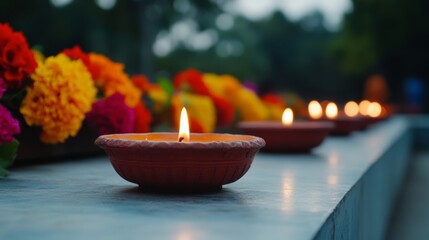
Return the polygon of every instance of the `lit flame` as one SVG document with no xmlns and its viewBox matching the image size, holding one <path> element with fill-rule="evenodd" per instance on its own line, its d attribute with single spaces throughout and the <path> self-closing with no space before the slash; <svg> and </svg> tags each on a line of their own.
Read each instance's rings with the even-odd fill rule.
<svg viewBox="0 0 429 240">
<path fill-rule="evenodd" d="M 185 142 L 189 141 L 190 136 L 189 125 L 188 117 L 187 112 L 185 107 L 183 107 L 181 113 L 180 121 L 180 125 L 178 139 L 179 142 Z"/>
<path fill-rule="evenodd" d="M 333 119 L 337 117 L 338 113 L 338 109 L 336 104 L 332 102 L 328 104 L 326 108 L 326 114 L 325 112 L 326 116 L 330 119 Z"/>
<path fill-rule="evenodd" d="M 368 109 L 368 115 L 373 118 L 379 117 L 381 115 L 382 111 L 382 107 L 379 103 L 375 102 L 373 102 L 369 104 Z"/>
<path fill-rule="evenodd" d="M 292 125 L 294 116 L 293 115 L 293 111 L 289 108 L 288 108 L 284 110 L 282 117 L 282 121 L 283 125 L 288 126 Z"/>
<path fill-rule="evenodd" d="M 348 101 L 350 102 L 347 102 L 344 108 L 345 114 L 349 117 L 354 117 L 358 115 L 359 113 L 359 106 L 356 102 L 352 101 Z"/>
<path fill-rule="evenodd" d="M 368 108 L 370 104 L 370 101 L 366 100 L 364 100 L 360 102 L 359 105 L 359 113 L 362 115 L 367 116 L 368 114 Z"/>
<path fill-rule="evenodd" d="M 320 103 L 314 100 L 309 103 L 308 108 L 309 114 L 312 119 L 320 119 L 322 117 L 323 113 L 322 107 L 321 107 Z"/>
</svg>

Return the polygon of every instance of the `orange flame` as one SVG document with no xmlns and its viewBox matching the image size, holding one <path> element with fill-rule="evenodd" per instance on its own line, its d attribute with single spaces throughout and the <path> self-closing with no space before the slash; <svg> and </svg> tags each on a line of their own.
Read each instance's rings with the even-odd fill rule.
<svg viewBox="0 0 429 240">
<path fill-rule="evenodd" d="M 288 126 L 292 125 L 294 116 L 293 113 L 292 109 L 288 108 L 284 110 L 282 117 L 282 124 L 286 126 Z"/>
<path fill-rule="evenodd" d="M 330 119 L 333 119 L 337 117 L 338 113 L 338 109 L 336 104 L 332 102 L 330 102 L 327 106 L 325 112 L 326 116 Z"/>
<path fill-rule="evenodd" d="M 310 102 L 308 106 L 308 110 L 309 114 L 312 119 L 320 119 L 322 117 L 323 113 L 322 107 L 321 107 L 320 103 L 314 100 Z"/>
<path fill-rule="evenodd" d="M 358 115 L 359 113 L 359 106 L 356 102 L 352 101 L 348 101 L 350 102 L 347 102 L 344 108 L 344 110 L 345 114 L 349 117 L 354 117 Z"/>
<path fill-rule="evenodd" d="M 181 142 L 188 142 L 190 138 L 189 123 L 187 112 L 185 107 L 183 107 L 181 113 L 180 121 L 180 125 L 178 137 L 178 141 Z"/>
</svg>

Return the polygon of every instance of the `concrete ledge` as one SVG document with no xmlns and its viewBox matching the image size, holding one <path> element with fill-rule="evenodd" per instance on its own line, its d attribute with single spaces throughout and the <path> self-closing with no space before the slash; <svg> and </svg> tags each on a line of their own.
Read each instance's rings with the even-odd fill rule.
<svg viewBox="0 0 429 240">
<path fill-rule="evenodd" d="M 343 198 L 316 235 L 314 239 L 383 239 L 389 223 L 392 209 L 408 168 L 408 161 L 411 154 L 412 144 L 412 134 L 411 130 L 406 130 L 400 135 L 384 153 L 364 174 Z"/>
<path fill-rule="evenodd" d="M 412 149 L 415 132 L 409 124 L 421 120 L 395 117 L 387 121 L 373 126 L 365 131 L 356 133 L 346 137 L 331 137 L 310 154 L 299 155 L 279 154 L 258 154 L 249 172 L 237 182 L 225 186 L 221 192 L 198 195 L 164 195 L 141 193 L 137 186 L 123 180 L 115 173 L 106 157 L 22 167 L 13 170 L 10 177 L 0 182 L 0 239 L 211 239 L 380 239 L 384 237 L 392 206 L 405 174 Z M 421 147 L 428 143 L 423 135 L 415 139 Z M 420 125 L 420 130 L 427 130 L 426 126 Z"/>
</svg>

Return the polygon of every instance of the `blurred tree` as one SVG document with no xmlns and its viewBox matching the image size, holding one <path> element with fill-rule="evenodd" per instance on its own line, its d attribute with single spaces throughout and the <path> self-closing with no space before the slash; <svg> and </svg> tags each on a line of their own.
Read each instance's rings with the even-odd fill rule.
<svg viewBox="0 0 429 240">
<path fill-rule="evenodd" d="M 352 0 L 353 4 L 353 11 L 345 17 L 343 29 L 333 43 L 333 52 L 343 72 L 351 76 L 362 76 L 367 75 L 372 72 L 379 72 L 384 73 L 393 91 L 393 97 L 398 100 L 402 94 L 401 83 L 406 76 L 418 76 L 428 81 L 429 79 L 429 69 L 427 65 L 429 61 L 429 24 L 429 15 L 424 12 L 429 6 L 429 2 L 422 0 L 410 0 L 406 1 L 390 0 L 382 0 L 378 1 L 368 0 Z"/>
<path fill-rule="evenodd" d="M 41 46 L 45 55 L 53 55 L 64 49 L 77 44 L 87 51 L 94 51 L 107 55 L 115 61 L 124 63 L 129 74 L 143 73 L 153 77 L 159 73 L 173 74 L 188 67 L 194 67 L 206 72 L 233 74 L 242 80 L 249 80 L 259 84 L 264 91 L 290 89 L 301 93 L 308 98 L 345 99 L 356 96 L 356 82 L 343 81 L 335 63 L 328 53 L 328 46 L 336 34 L 327 30 L 323 24 L 323 15 L 318 12 L 312 12 L 299 21 L 290 21 L 282 12 L 278 11 L 258 21 L 252 21 L 224 10 L 224 6 L 229 0 L 200 1 L 196 0 L 120 0 L 111 8 L 103 8 L 93 0 L 73 0 L 62 6 L 54 5 L 55 0 L 15 0 L 13 1 L 0 1 L 0 22 L 9 22 L 16 29 L 24 32 L 30 44 Z M 347 48 L 349 39 L 354 40 L 358 38 L 348 36 L 345 32 L 349 31 L 356 35 L 353 30 L 346 30 L 336 39 L 337 51 L 336 57 L 347 57 L 345 65 L 356 66 L 348 63 L 356 58 L 348 52 L 353 52 L 356 48 Z M 363 55 L 359 62 L 369 62 L 368 66 L 375 62 L 375 57 L 368 57 L 363 49 L 367 49 L 367 45 L 376 47 L 372 36 L 369 32 L 364 38 L 369 38 L 355 53 Z M 222 19 L 230 21 L 229 28 L 218 24 Z"/>
</svg>

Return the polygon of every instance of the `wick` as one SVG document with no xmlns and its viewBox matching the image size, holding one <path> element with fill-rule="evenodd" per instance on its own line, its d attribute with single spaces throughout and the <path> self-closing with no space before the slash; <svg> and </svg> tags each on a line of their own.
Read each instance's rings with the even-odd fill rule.
<svg viewBox="0 0 429 240">
<path fill-rule="evenodd" d="M 184 137 L 180 137 L 179 140 L 179 142 L 182 142 L 184 139 Z"/>
</svg>

